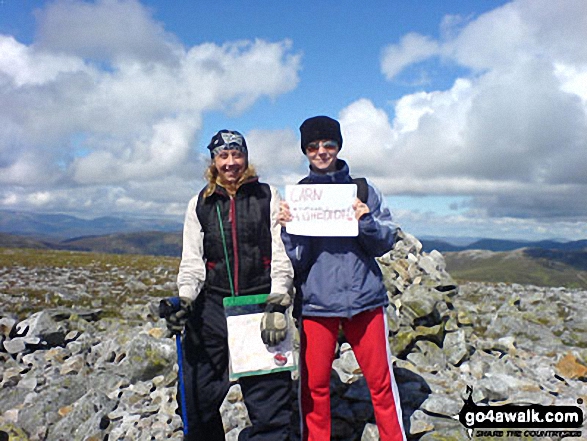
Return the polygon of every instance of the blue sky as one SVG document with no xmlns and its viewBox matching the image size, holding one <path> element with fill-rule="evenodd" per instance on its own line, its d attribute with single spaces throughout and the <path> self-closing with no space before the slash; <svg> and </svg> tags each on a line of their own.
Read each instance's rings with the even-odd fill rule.
<svg viewBox="0 0 587 441">
<path fill-rule="evenodd" d="M 69 213 L 87 217 L 117 214 L 182 218 L 188 199 L 203 186 L 202 175 L 209 159 L 204 147 L 217 129 L 232 128 L 244 133 L 262 179 L 281 188 L 305 175 L 306 164 L 299 148 L 298 124 L 311 115 L 326 114 L 341 120 L 345 142 L 340 156 L 348 161 L 354 176 L 367 176 L 383 191 L 401 227 L 418 236 L 455 236 L 524 239 L 560 238 L 570 240 L 587 238 L 587 47 L 587 7 L 583 0 L 513 0 L 323 2 L 102 0 L 96 1 L 62 0 L 54 1 L 6 0 L 0 1 L 0 127 L 0 209 Z"/>
</svg>

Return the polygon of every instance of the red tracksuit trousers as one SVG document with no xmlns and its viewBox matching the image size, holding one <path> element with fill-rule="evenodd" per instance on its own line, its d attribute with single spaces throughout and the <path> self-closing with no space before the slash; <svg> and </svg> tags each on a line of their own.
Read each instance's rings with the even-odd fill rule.
<svg viewBox="0 0 587 441">
<path fill-rule="evenodd" d="M 399 396 L 391 364 L 388 340 L 388 329 L 384 307 L 361 313 L 349 319 L 336 317 L 303 317 L 301 329 L 300 378 L 300 392 L 302 436 L 303 441 L 331 441 L 330 378 L 340 324 L 347 340 L 351 346 L 362 371 L 370 391 L 379 434 L 382 441 L 405 441 Z"/>
</svg>

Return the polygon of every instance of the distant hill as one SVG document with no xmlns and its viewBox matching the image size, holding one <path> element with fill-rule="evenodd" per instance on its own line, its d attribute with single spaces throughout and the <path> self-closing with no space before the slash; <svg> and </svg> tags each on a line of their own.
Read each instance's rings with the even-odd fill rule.
<svg viewBox="0 0 587 441">
<path fill-rule="evenodd" d="M 425 239 L 421 241 L 424 252 L 429 252 L 433 250 L 436 250 L 442 253 L 449 251 L 461 251 L 466 248 L 464 246 L 460 246 L 449 243 L 441 240 L 435 239 Z"/>
<path fill-rule="evenodd" d="M 442 250 L 449 274 L 458 282 L 477 281 L 482 282 L 531 284 L 541 286 L 560 286 L 587 289 L 587 249 L 584 241 L 571 242 L 566 244 L 545 242 L 532 243 L 544 246 L 555 246 L 559 249 L 524 248 L 508 251 L 496 251 L 476 249 L 455 251 L 455 245 L 451 246 L 451 251 Z M 47 238 L 42 239 L 0 233 L 0 247 L 17 248 L 48 249 L 123 254 L 135 254 L 181 257 L 182 237 L 181 232 L 171 232 L 151 231 L 149 232 L 123 233 L 94 236 L 87 236 L 62 240 Z M 501 242 L 496 244 L 491 241 L 477 241 L 478 245 L 507 248 L 514 245 Z M 443 244 L 436 241 L 427 244 Z"/>
<path fill-rule="evenodd" d="M 18 212 L 0 211 L 0 247 L 81 251 L 121 254 L 136 254 L 181 257 L 182 225 L 178 222 L 154 219 L 127 219 L 112 217 L 104 217 L 88 220 L 66 215 L 46 215 Z M 564 242 L 552 240 L 531 242 L 490 239 L 479 239 L 467 244 L 461 241 L 459 245 L 435 238 L 421 240 L 425 253 L 436 249 L 444 255 L 447 265 L 447 270 L 458 282 L 471 281 L 498 282 L 587 288 L 587 240 Z"/>
<path fill-rule="evenodd" d="M 62 214 L 45 214 L 16 211 L 0 210 L 0 234 L 22 236 L 16 243 L 20 243 L 27 238 L 39 241 L 29 243 L 33 247 L 47 247 L 46 242 L 59 243 L 66 240 L 96 236 L 117 235 L 123 233 L 135 233 L 154 232 L 174 233 L 181 232 L 183 226 L 180 221 L 152 218 L 131 218 L 107 216 L 90 219 L 84 219 L 74 216 Z M 429 252 L 435 249 L 443 253 L 477 249 L 495 251 L 510 251 L 522 248 L 535 248 L 553 250 L 579 250 L 587 248 L 587 240 L 581 240 L 570 242 L 564 242 L 552 240 L 535 242 L 491 239 L 457 238 L 444 240 L 443 238 L 422 238 L 423 251 Z M 4 236 L 0 243 L 8 243 L 8 238 Z M 138 246 L 129 243 L 128 246 Z M 138 247 L 144 249 L 144 244 Z"/>
<path fill-rule="evenodd" d="M 540 286 L 548 286 L 587 289 L 587 248 L 582 250 L 546 250 L 538 248 L 523 248 L 511 251 L 468 250 L 464 251 L 443 253 L 446 263 L 446 268 L 450 275 L 459 282 L 470 281 L 477 281 L 481 282 L 530 284 Z"/>
<path fill-rule="evenodd" d="M 423 250 L 429 252 L 435 249 L 441 252 L 445 259 L 448 271 L 458 282 L 473 281 L 499 283 L 512 283 L 587 289 L 587 240 L 564 242 L 552 240 L 534 241 L 518 241 L 491 239 L 480 239 L 466 245 L 459 246 L 440 240 L 422 240 Z"/>
<path fill-rule="evenodd" d="M 429 252 L 435 249 L 441 253 L 470 250 L 486 250 L 499 252 L 502 251 L 511 251 L 523 248 L 531 248 L 566 251 L 579 250 L 583 250 L 587 249 L 587 240 L 583 240 L 564 242 L 550 240 L 536 241 L 521 241 L 490 239 L 480 239 L 466 245 L 454 245 L 448 242 L 440 240 L 421 240 L 423 247 L 423 251 Z"/>
<path fill-rule="evenodd" d="M 176 232 L 183 230 L 181 222 L 163 219 L 145 218 L 103 217 L 91 219 L 84 219 L 70 215 L 58 214 L 44 214 L 25 212 L 0 210 L 0 233 L 45 239 L 61 240 L 84 236 L 92 236 L 123 233 L 151 231 Z"/>
<path fill-rule="evenodd" d="M 93 236 L 70 239 L 63 241 L 58 244 L 60 249 L 66 249 L 78 251 L 85 251 L 100 252 L 118 254 L 145 254 L 177 257 L 181 257 L 182 245 L 182 232 L 162 232 L 154 231 L 152 232 L 130 233 L 115 234 L 100 236 Z"/>
<path fill-rule="evenodd" d="M 52 243 L 24 236 L 13 235 L 4 233 L 0 233 L 0 247 L 11 248 L 19 248 L 42 249 L 53 249 Z"/>
<path fill-rule="evenodd" d="M 118 254 L 131 254 L 154 255 L 177 257 L 181 257 L 182 237 L 182 232 L 165 232 L 153 231 L 151 232 L 125 233 L 97 236 L 88 236 L 62 240 L 48 239 L 37 239 L 25 236 L 12 235 L 0 233 L 0 247 L 12 248 L 52 249 L 57 250 L 83 251 Z"/>
</svg>

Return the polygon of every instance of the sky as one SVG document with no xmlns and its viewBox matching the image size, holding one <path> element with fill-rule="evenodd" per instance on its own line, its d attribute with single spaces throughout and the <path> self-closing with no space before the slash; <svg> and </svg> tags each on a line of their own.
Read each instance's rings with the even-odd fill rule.
<svg viewBox="0 0 587 441">
<path fill-rule="evenodd" d="M 353 177 L 366 176 L 381 190 L 400 227 L 418 237 L 482 237 L 535 240 L 544 239 L 578 240 L 587 238 L 587 4 L 582 0 L 410 0 L 338 1 L 136 0 L 0 0 L 0 210 L 66 213 L 88 218 L 110 215 L 171 218 L 181 221 L 190 198 L 204 186 L 203 173 L 211 160 L 206 145 L 217 130 L 229 129 L 243 132 L 249 147 L 249 156 L 263 180 L 282 189 L 307 174 L 307 162 L 299 146 L 299 126 L 308 116 L 327 115 L 340 120 L 344 142 L 339 156 L 349 163 Z"/>
</svg>

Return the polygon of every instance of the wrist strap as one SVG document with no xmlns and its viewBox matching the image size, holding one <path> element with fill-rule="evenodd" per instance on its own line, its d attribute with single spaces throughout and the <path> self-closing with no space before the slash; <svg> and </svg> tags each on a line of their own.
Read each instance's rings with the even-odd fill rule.
<svg viewBox="0 0 587 441">
<path fill-rule="evenodd" d="M 278 304 L 268 303 L 265 308 L 265 312 L 271 313 L 276 312 L 280 313 L 285 314 L 287 307 Z"/>
</svg>

